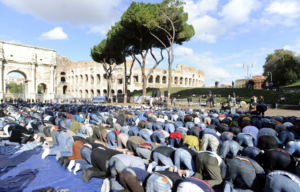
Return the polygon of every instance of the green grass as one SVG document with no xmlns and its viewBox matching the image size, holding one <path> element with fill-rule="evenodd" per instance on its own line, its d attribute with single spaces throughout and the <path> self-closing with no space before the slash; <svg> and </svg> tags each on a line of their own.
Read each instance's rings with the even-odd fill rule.
<svg viewBox="0 0 300 192">
<path fill-rule="evenodd" d="M 300 80 L 292 84 L 284 86 L 285 87 L 299 86 L 300 86 Z"/>
<path fill-rule="evenodd" d="M 211 90 L 214 96 L 215 94 L 216 96 L 216 102 L 219 102 L 221 100 L 227 100 L 228 95 L 233 95 L 233 92 L 243 100 L 247 102 L 249 102 L 252 96 L 257 96 L 255 97 L 260 98 L 260 96 L 264 96 L 265 100 L 265 103 L 270 104 L 272 104 L 282 97 L 286 97 L 286 100 L 281 102 L 283 104 L 299 104 L 300 97 L 300 93 L 282 92 L 269 91 L 252 89 L 227 88 L 183 88 L 173 87 L 175 88 L 171 88 L 171 97 L 175 97 L 178 99 L 185 99 L 189 96 L 192 96 L 194 93 L 197 98 L 200 95 L 208 95 L 208 91 Z M 153 91 L 156 90 L 160 90 L 162 95 L 164 94 L 164 91 L 167 91 L 167 88 L 158 89 L 152 88 L 147 88 L 147 96 L 151 96 Z M 128 93 L 128 96 L 142 96 L 142 90 L 139 90 L 134 92 Z M 194 96 L 192 99 L 196 99 Z M 177 96 L 180 95 L 180 97 Z"/>
</svg>

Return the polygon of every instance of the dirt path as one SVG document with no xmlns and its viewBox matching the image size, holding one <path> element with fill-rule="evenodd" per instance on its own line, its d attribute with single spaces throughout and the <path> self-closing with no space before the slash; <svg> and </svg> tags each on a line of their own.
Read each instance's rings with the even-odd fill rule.
<svg viewBox="0 0 300 192">
<path fill-rule="evenodd" d="M 293 116 L 300 117 L 300 111 L 296 110 L 291 110 L 275 109 L 268 109 L 265 113 L 265 115 L 270 116 L 278 116 L 276 115 L 283 116 Z M 128 103 L 126 106 L 141 106 L 141 104 Z M 183 106 L 181 105 L 176 107 L 183 108 L 188 108 L 188 106 Z M 193 106 L 189 108 L 193 109 L 199 109 L 199 107 Z M 207 107 L 206 107 L 202 107 L 202 109 L 211 109 Z M 117 105 L 114 103 L 112 104 L 107 104 L 110 105 Z M 117 104 L 122 106 L 125 104 Z M 242 108 L 239 109 L 242 110 Z M 212 108 L 215 109 L 217 108 Z"/>
</svg>

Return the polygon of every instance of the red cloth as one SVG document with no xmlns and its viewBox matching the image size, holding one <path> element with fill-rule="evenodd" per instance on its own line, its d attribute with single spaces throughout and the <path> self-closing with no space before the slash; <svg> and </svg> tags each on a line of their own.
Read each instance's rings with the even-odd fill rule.
<svg viewBox="0 0 300 192">
<path fill-rule="evenodd" d="M 57 131 L 59 127 L 58 126 L 54 126 L 54 127 Z"/>
<path fill-rule="evenodd" d="M 83 159 L 80 154 L 80 148 L 85 144 L 81 141 L 75 141 L 73 144 L 73 155 L 68 157 L 70 160 L 83 160 Z"/>
<path fill-rule="evenodd" d="M 69 114 L 67 117 L 67 119 L 70 119 L 72 115 L 73 114 Z"/>
<path fill-rule="evenodd" d="M 118 140 L 117 142 L 117 137 L 122 133 L 118 131 L 111 131 L 116 133 L 116 139 L 115 141 L 117 144 Z"/>
<path fill-rule="evenodd" d="M 170 133 L 169 137 L 172 138 L 178 138 L 180 141 L 182 138 L 182 134 L 178 132 L 172 132 L 174 133 Z"/>
</svg>

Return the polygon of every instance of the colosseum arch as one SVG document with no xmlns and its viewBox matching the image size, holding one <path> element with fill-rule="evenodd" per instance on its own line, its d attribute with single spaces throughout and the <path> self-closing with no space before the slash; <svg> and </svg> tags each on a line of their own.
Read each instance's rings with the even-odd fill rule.
<svg viewBox="0 0 300 192">
<path fill-rule="evenodd" d="M 185 78 L 185 86 L 188 86 L 188 78 Z"/>
<path fill-rule="evenodd" d="M 105 88 L 103 91 L 103 96 L 107 96 L 107 90 Z"/>
<path fill-rule="evenodd" d="M 94 77 L 95 76 L 91 75 L 91 83 L 93 86 L 94 82 Z"/>
<path fill-rule="evenodd" d="M 100 84 L 100 74 L 97 74 L 97 79 L 96 83 L 99 84 Z"/>
<path fill-rule="evenodd" d="M 179 80 L 181 86 L 182 84 L 183 86 L 183 77 L 180 77 L 180 82 Z"/>
<path fill-rule="evenodd" d="M 94 90 L 92 88 L 91 91 L 90 93 L 92 94 L 89 96 L 93 98 L 94 96 Z"/>
<path fill-rule="evenodd" d="M 175 77 L 174 80 L 175 83 L 173 84 L 178 84 L 178 77 Z"/>
<path fill-rule="evenodd" d="M 193 86 L 192 85 L 192 80 L 193 79 L 189 78 L 189 87 Z"/>
<path fill-rule="evenodd" d="M 160 83 L 160 76 L 158 75 L 155 80 L 155 83 Z"/>
<path fill-rule="evenodd" d="M 153 83 L 153 76 L 151 75 L 148 80 L 148 83 Z"/>
<path fill-rule="evenodd" d="M 83 83 L 88 83 L 88 75 L 86 73 L 85 78 L 85 82 Z"/>
<path fill-rule="evenodd" d="M 123 92 L 120 88 L 117 93 L 119 95 L 123 93 Z"/>
<path fill-rule="evenodd" d="M 88 98 L 89 97 L 89 93 L 87 89 L 84 91 L 84 98 Z"/>
<path fill-rule="evenodd" d="M 100 91 L 101 90 L 97 89 L 97 96 L 100 96 Z"/>
<path fill-rule="evenodd" d="M 80 85 L 84 84 L 83 83 L 83 75 L 80 75 Z"/>
<path fill-rule="evenodd" d="M 118 74 L 117 77 L 117 82 L 118 84 L 122 84 L 123 82 L 123 75 L 122 74 Z"/>
<path fill-rule="evenodd" d="M 79 90 L 79 97 L 82 98 L 83 98 L 82 90 Z"/>
<path fill-rule="evenodd" d="M 139 82 L 139 78 L 138 74 L 134 74 L 133 77 L 133 81 L 134 83 L 138 83 Z"/>
<path fill-rule="evenodd" d="M 168 77 L 164 76 L 162 78 L 162 83 L 165 84 L 167 83 L 167 78 Z"/>
</svg>

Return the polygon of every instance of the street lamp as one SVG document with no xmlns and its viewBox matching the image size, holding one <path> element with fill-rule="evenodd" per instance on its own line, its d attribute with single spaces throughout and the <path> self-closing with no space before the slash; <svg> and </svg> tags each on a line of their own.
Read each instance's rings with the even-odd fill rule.
<svg viewBox="0 0 300 192">
<path fill-rule="evenodd" d="M 254 62 L 252 61 L 247 61 L 249 62 L 244 62 L 243 64 L 243 68 L 247 68 L 247 81 L 248 79 L 248 74 L 250 66 L 252 69 L 253 67 Z"/>
<path fill-rule="evenodd" d="M 115 76 L 115 81 L 116 87 L 115 91 L 116 97 L 116 105 L 118 103 L 117 94 L 117 76 L 116 75 L 117 71 L 117 67 L 114 68 Z"/>
<path fill-rule="evenodd" d="M 272 83 L 272 72 L 268 71 L 268 75 L 270 75 L 271 73 L 271 81 Z"/>
</svg>

